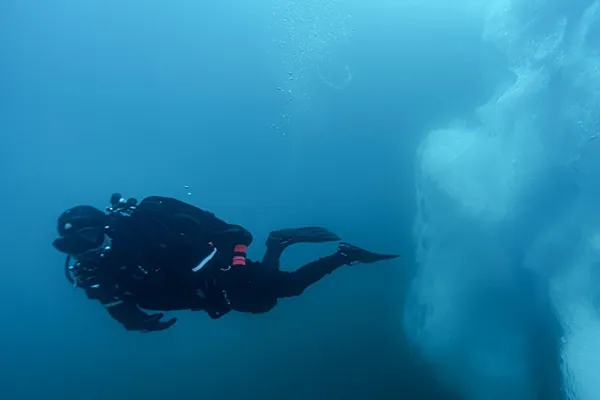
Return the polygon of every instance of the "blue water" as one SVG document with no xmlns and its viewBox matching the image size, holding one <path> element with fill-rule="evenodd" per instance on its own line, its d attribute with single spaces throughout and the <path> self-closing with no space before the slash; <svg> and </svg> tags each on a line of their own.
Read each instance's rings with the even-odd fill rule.
<svg viewBox="0 0 600 400">
<path fill-rule="evenodd" d="M 595 287 L 588 284 L 600 259 L 592 245 L 598 220 L 591 217 L 597 195 L 597 102 L 596 2 L 581 0 L 568 7 L 552 0 L 535 4 L 517 0 L 463 1 L 451 6 L 439 1 L 377 0 L 368 3 L 348 0 L 175 1 L 106 0 L 41 2 L 6 0 L 0 3 L 0 181 L 3 188 L 0 285 L 0 397 L 4 399 L 281 399 L 593 399 L 598 393 L 585 372 L 589 363 L 571 349 L 591 348 L 576 308 L 594 321 Z M 260 258 L 268 231 L 284 227 L 322 225 L 351 242 L 376 251 L 402 253 L 401 260 L 340 270 L 264 316 L 233 314 L 215 322 L 202 313 L 172 313 L 180 318 L 174 329 L 146 335 L 127 332 L 64 280 L 62 258 L 51 246 L 58 214 L 77 203 L 104 207 L 115 191 L 139 198 L 155 194 L 180 198 L 251 230 L 255 238 L 249 257 Z M 283 264 L 291 269 L 333 250 L 330 245 L 305 245 L 287 251 Z M 579 333 L 567 347 L 569 326 Z"/>
</svg>

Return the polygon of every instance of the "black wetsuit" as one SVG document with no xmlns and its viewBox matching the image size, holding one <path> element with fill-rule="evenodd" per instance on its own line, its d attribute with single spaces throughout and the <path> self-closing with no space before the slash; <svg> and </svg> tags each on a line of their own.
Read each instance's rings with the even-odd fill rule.
<svg viewBox="0 0 600 400">
<path fill-rule="evenodd" d="M 129 330 L 150 331 L 166 329 L 175 323 L 175 319 L 162 322 L 163 313 L 150 315 L 141 310 L 165 311 L 174 310 L 204 310 L 213 318 L 218 318 L 233 310 L 252 313 L 263 313 L 272 309 L 280 298 L 300 295 L 306 288 L 348 261 L 343 254 L 337 253 L 310 263 L 293 272 L 281 271 L 278 260 L 285 247 L 269 246 L 262 262 L 246 260 L 246 265 L 232 265 L 235 245 L 251 245 L 253 236 L 244 228 L 226 223 L 210 213 L 175 199 L 153 196 L 143 200 L 130 215 L 112 215 L 109 232 L 112 242 L 109 250 L 93 252 L 79 258 L 71 270 L 75 283 L 86 291 L 89 298 L 98 300 L 105 305 L 110 315 Z M 204 260 L 210 260 L 201 268 L 195 271 Z"/>
</svg>

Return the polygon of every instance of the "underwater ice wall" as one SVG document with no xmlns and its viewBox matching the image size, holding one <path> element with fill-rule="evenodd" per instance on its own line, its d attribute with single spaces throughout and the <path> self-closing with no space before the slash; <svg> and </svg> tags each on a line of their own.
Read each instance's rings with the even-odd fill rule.
<svg viewBox="0 0 600 400">
<path fill-rule="evenodd" d="M 483 39 L 500 49 L 515 80 L 499 89 L 497 93 L 476 111 L 476 120 L 455 121 L 451 126 L 430 132 L 419 149 L 416 183 L 418 214 L 415 229 L 419 270 L 406 304 L 404 330 L 425 361 L 432 364 L 441 379 L 468 399 L 524 399 L 549 398 L 543 370 L 549 364 L 547 354 L 560 352 L 564 387 L 563 397 L 586 400 L 600 398 L 600 383 L 595 379 L 600 363 L 600 324 L 597 308 L 600 304 L 600 142 L 600 41 L 600 1 L 527 0 L 492 0 L 488 1 Z"/>
</svg>

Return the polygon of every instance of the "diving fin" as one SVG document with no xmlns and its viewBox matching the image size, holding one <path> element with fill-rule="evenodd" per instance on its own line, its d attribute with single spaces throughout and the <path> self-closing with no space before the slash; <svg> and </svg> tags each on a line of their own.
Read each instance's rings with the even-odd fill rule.
<svg viewBox="0 0 600 400">
<path fill-rule="evenodd" d="M 277 230 L 270 233 L 266 243 L 267 247 L 275 246 L 286 247 L 293 244 L 300 243 L 322 243 L 342 240 L 339 236 L 322 227 L 301 227 L 303 228 Z"/>
<path fill-rule="evenodd" d="M 342 255 L 348 258 L 348 263 L 346 264 L 352 265 L 358 263 L 374 263 L 376 262 L 394 259 L 400 257 L 399 255 L 385 254 L 379 254 L 365 250 L 356 246 L 351 245 L 343 242 L 339 244 L 337 253 Z"/>
</svg>

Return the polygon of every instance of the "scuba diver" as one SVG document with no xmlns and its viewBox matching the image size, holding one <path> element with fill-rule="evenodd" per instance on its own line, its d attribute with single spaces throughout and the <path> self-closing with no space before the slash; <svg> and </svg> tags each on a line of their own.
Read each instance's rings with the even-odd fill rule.
<svg viewBox="0 0 600 400">
<path fill-rule="evenodd" d="M 253 241 L 251 233 L 239 225 L 228 224 L 211 213 L 174 198 L 151 196 L 138 203 L 135 198 L 125 199 L 116 192 L 105 212 L 89 205 L 80 205 L 67 210 L 58 217 L 58 237 L 53 243 L 55 248 L 66 255 L 65 274 L 70 283 L 84 290 L 88 298 L 98 300 L 115 320 L 122 324 L 126 330 L 145 332 L 164 330 L 176 324 L 176 317 L 163 322 L 164 312 L 181 310 L 204 311 L 215 320 L 232 311 L 251 313 L 265 313 L 272 309 L 279 299 L 298 296 L 308 287 L 341 266 L 395 259 L 397 255 L 376 254 L 344 242 L 340 242 L 335 253 L 307 264 L 292 272 L 280 270 L 280 258 L 285 248 L 298 243 L 317 243 L 342 241 L 337 235 L 321 227 L 308 227 L 272 231 L 266 241 L 267 250 L 261 262 L 253 261 L 246 257 L 247 249 Z M 149 315 L 145 310 L 158 312 Z"/>
</svg>

